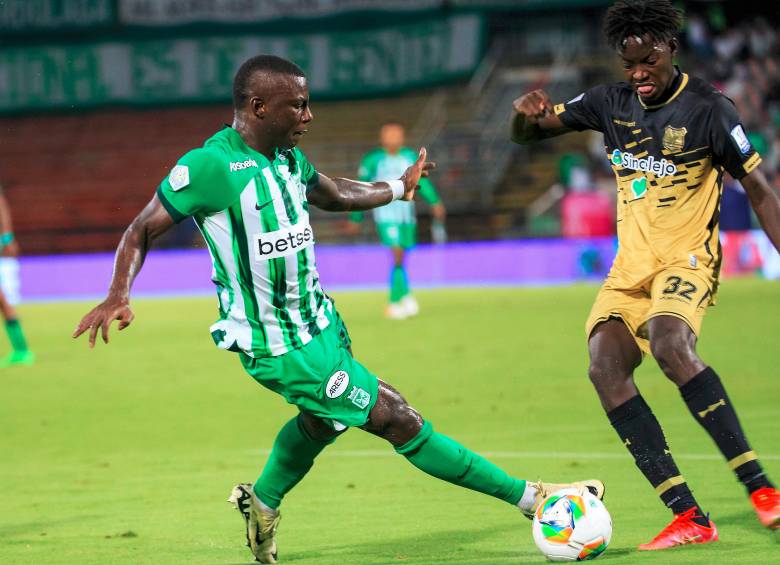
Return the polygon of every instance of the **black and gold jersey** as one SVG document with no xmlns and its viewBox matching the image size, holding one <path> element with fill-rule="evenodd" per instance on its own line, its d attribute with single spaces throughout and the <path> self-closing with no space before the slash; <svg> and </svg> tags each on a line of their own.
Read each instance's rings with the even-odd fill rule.
<svg viewBox="0 0 780 565">
<path fill-rule="evenodd" d="M 646 285 L 655 273 L 667 267 L 682 266 L 704 272 L 716 288 L 721 258 L 718 234 L 718 220 L 724 170 L 739 179 L 754 170 L 762 160 L 748 139 L 732 101 L 708 83 L 683 73 L 678 79 L 676 89 L 664 103 L 653 106 L 645 105 L 627 82 L 595 87 L 566 103 L 555 105 L 555 111 L 564 125 L 575 130 L 592 129 L 604 133 L 606 153 L 617 179 L 618 200 L 617 207 L 618 254 L 610 274 L 612 287 L 635 288 Z"/>
</svg>

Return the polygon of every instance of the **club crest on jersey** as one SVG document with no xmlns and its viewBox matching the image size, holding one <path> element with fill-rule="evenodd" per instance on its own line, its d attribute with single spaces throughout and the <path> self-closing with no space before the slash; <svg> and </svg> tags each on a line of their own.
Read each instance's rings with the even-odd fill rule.
<svg viewBox="0 0 780 565">
<path fill-rule="evenodd" d="M 680 128 L 675 128 L 671 126 L 667 126 L 664 131 L 662 142 L 665 149 L 671 153 L 677 153 L 683 150 L 685 142 L 685 137 L 688 129 L 684 127 Z"/>
<path fill-rule="evenodd" d="M 173 191 L 178 191 L 190 184 L 188 165 L 176 165 L 171 170 L 168 180 Z"/>
</svg>

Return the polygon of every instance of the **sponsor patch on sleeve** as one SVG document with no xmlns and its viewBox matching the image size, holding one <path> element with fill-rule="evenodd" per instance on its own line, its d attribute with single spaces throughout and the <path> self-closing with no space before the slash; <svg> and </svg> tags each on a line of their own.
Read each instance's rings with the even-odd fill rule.
<svg viewBox="0 0 780 565">
<path fill-rule="evenodd" d="M 730 134 L 732 138 L 735 142 L 743 154 L 747 154 L 751 151 L 752 147 L 750 142 L 741 124 L 737 124 L 731 131 Z"/>
<path fill-rule="evenodd" d="M 171 170 L 168 181 L 173 191 L 178 191 L 184 188 L 190 184 L 189 171 L 188 166 L 184 165 L 176 165 Z"/>
</svg>

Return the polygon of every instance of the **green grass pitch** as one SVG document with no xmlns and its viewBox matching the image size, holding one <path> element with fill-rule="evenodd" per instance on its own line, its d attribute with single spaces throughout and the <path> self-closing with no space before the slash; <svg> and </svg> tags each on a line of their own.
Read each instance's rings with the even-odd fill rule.
<svg viewBox="0 0 780 565">
<path fill-rule="evenodd" d="M 213 347 L 207 328 L 215 315 L 214 299 L 137 300 L 135 325 L 93 351 L 68 337 L 88 303 L 32 304 L 21 307 L 23 321 L 39 360 L 33 367 L 0 371 L 0 563 L 139 563 L 238 564 L 251 562 L 238 515 L 225 501 L 233 484 L 256 478 L 280 425 L 294 414 L 294 409 L 244 375 L 236 357 Z M 613 541 L 600 561 L 643 564 L 778 563 L 780 537 L 760 527 L 742 491 L 705 433 L 693 421 L 675 389 L 648 358 L 638 373 L 638 384 L 662 423 L 684 476 L 720 528 L 721 543 L 651 554 L 638 554 L 636 545 L 651 538 L 670 518 L 611 430 L 587 378 L 583 324 L 597 288 L 593 285 L 539 289 L 434 290 L 420 291 L 421 317 L 401 323 L 382 320 L 384 293 L 336 293 L 337 303 L 353 335 L 355 355 L 378 375 L 393 384 L 437 427 L 522 478 L 556 480 L 601 477 L 607 485 L 606 504 L 614 520 Z M 282 564 L 461 564 L 497 565 L 544 562 L 532 542 L 529 522 L 505 503 L 434 480 L 416 470 L 381 440 L 352 429 L 318 459 L 312 472 L 285 500 L 279 538 Z M 719 305 L 706 316 L 700 353 L 722 375 L 753 445 L 776 480 L 780 480 L 780 374 L 777 341 L 780 331 L 779 285 L 758 280 L 735 280 L 723 284 Z"/>
</svg>

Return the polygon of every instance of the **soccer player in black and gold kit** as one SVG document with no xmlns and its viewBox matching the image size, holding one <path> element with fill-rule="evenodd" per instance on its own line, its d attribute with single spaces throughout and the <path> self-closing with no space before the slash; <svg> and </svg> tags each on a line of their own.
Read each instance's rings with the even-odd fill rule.
<svg viewBox="0 0 780 565">
<path fill-rule="evenodd" d="M 652 550 L 687 544 L 717 541 L 717 529 L 698 505 L 671 455 L 660 425 L 634 383 L 633 371 L 642 361 L 644 351 L 652 354 L 667 377 L 675 383 L 694 418 L 706 429 L 747 491 L 761 523 L 772 529 L 780 528 L 780 495 L 766 475 L 745 436 L 733 406 L 716 372 L 697 356 L 696 344 L 705 310 L 716 298 L 721 260 L 718 224 L 723 175 L 725 171 L 741 182 L 760 221 L 776 248 L 780 248 L 780 200 L 758 168 L 761 158 L 749 142 L 733 103 L 708 83 L 680 71 L 673 63 L 682 16 L 667 0 L 618 0 L 607 12 L 604 32 L 622 61 L 627 82 L 594 87 L 566 103 L 554 104 L 541 89 L 515 100 L 511 139 L 521 144 L 589 128 L 604 133 L 607 154 L 617 179 L 618 253 L 586 323 L 590 360 L 589 374 L 610 421 L 638 467 L 676 517 L 657 537 L 639 549 Z"/>
</svg>

